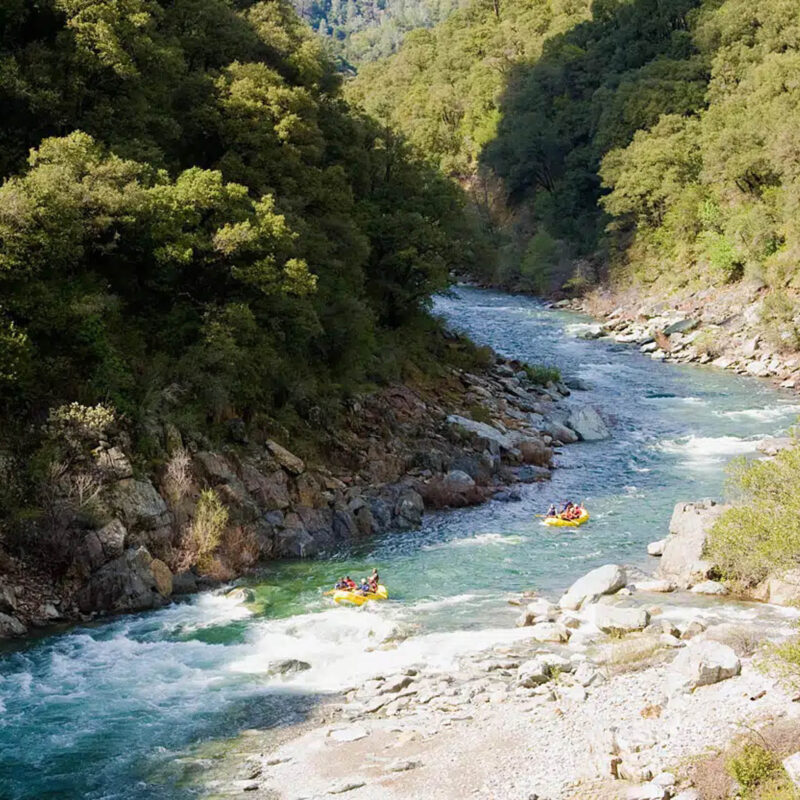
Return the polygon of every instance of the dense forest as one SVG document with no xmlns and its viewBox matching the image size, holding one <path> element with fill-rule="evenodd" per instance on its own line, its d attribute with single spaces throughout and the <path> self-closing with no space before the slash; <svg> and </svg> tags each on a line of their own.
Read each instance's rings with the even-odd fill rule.
<svg viewBox="0 0 800 800">
<path fill-rule="evenodd" d="M 45 0 L 35 3 L 7 2 L 0 14 L 0 98 L 4 112 L 0 134 L 0 386 L 3 512 L 11 511 L 24 494 L 25 472 L 7 456 L 25 451 L 32 481 L 58 459 L 66 431 L 106 427 L 111 419 L 124 419 L 135 435 L 134 449 L 145 459 L 156 457 L 164 445 L 159 430 L 165 419 L 204 441 L 225 433 L 228 420 L 242 420 L 250 431 L 323 427 L 349 393 L 397 376 L 405 359 L 431 348 L 430 294 L 447 286 L 450 268 L 479 255 L 466 224 L 459 191 L 384 128 L 348 108 L 339 95 L 340 80 L 321 43 L 283 0 L 179 0 L 170 3 L 151 0 Z"/>
<path fill-rule="evenodd" d="M 346 72 L 351 70 L 360 63 L 389 56 L 397 50 L 407 32 L 419 28 L 430 27 L 443 20 L 454 10 L 466 4 L 467 0 L 372 0 L 294 0 L 294 5 L 300 14 L 314 30 L 327 40 L 334 55 L 343 60 Z"/>
<path fill-rule="evenodd" d="M 512 0 L 497 4 L 478 0 L 431 30 L 412 32 L 394 57 L 362 67 L 350 93 L 365 109 L 402 131 L 421 153 L 471 189 L 491 224 L 514 234 L 498 241 L 505 252 L 494 280 L 539 292 L 556 288 L 572 274 L 572 287 L 606 274 L 619 284 L 664 287 L 755 279 L 780 288 L 797 279 L 800 140 L 800 7 L 791 0 L 771 0 L 756 4 L 741 0 Z M 779 313 L 792 313 L 786 300 Z"/>
</svg>

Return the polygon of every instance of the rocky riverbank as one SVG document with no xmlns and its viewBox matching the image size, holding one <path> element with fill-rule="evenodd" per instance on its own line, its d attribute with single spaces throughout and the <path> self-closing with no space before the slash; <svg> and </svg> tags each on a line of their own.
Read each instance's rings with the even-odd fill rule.
<svg viewBox="0 0 800 800">
<path fill-rule="evenodd" d="M 618 342 L 634 345 L 655 360 L 682 363 L 708 364 L 740 374 L 771 379 L 785 388 L 794 389 L 800 387 L 800 356 L 798 352 L 797 321 L 791 315 L 784 317 L 771 292 L 758 283 L 743 283 L 726 287 L 709 288 L 687 293 L 676 293 L 672 298 L 643 300 L 641 293 L 597 289 L 582 299 L 558 301 L 555 306 L 584 312 L 602 321 L 590 327 L 581 335 L 589 338 L 609 337 Z"/>
<path fill-rule="evenodd" d="M 91 484 L 80 489 L 90 496 L 91 513 L 74 514 L 56 530 L 60 569 L 53 571 L 47 557 L 23 560 L 0 548 L 0 637 L 24 635 L 31 628 L 104 614 L 156 608 L 183 594 L 229 580 L 262 562 L 278 558 L 310 557 L 329 552 L 381 530 L 417 528 L 426 508 L 459 507 L 491 499 L 512 501 L 518 497 L 514 483 L 547 480 L 559 447 L 580 441 L 605 438 L 611 434 L 596 411 L 569 398 L 570 390 L 564 383 L 538 384 L 522 363 L 495 359 L 485 370 L 454 370 L 435 388 L 398 384 L 352 402 L 345 425 L 336 431 L 327 456 L 308 462 L 291 451 L 291 441 L 250 442 L 242 425 L 230 427 L 231 443 L 217 450 L 169 425 L 155 432 L 162 437 L 170 460 L 148 475 L 133 467 L 126 432 L 121 429 L 96 441 L 80 474 L 91 478 Z M 210 535 L 198 521 L 203 501 L 222 519 L 207 551 L 199 552 Z M 77 490 L 68 474 L 57 489 Z"/>
<path fill-rule="evenodd" d="M 764 644 L 793 634 L 797 611 L 678 589 L 700 576 L 690 546 L 718 506 L 680 503 L 655 576 L 610 563 L 577 580 L 560 598 L 510 597 L 509 624 L 517 613 L 516 630 L 485 632 L 496 643 L 446 665 L 432 657 L 368 679 L 319 707 L 311 721 L 279 741 L 266 732 L 250 731 L 238 740 L 222 766 L 211 769 L 206 788 L 215 797 L 323 798 L 328 797 L 445 800 L 468 797 L 507 797 L 546 800 L 706 800 L 693 786 L 693 756 L 726 746 L 733 736 L 781 720 L 800 729 L 800 709 L 794 696 L 761 667 Z"/>
</svg>

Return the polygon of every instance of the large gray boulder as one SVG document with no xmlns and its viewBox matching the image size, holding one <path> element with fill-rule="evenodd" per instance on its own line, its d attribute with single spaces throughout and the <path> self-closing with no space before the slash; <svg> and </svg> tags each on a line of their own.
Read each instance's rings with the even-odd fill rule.
<svg viewBox="0 0 800 800">
<path fill-rule="evenodd" d="M 24 635 L 27 631 L 27 627 L 14 616 L 0 612 L 0 639 Z"/>
<path fill-rule="evenodd" d="M 718 682 L 738 675 L 741 670 L 741 663 L 733 649 L 726 645 L 712 640 L 692 641 L 686 648 L 681 651 L 672 664 L 669 682 L 673 690 L 691 691 L 696 688 Z"/>
<path fill-rule="evenodd" d="M 583 603 L 596 597 L 607 594 L 612 594 L 625 586 L 627 581 L 625 569 L 619 565 L 613 564 L 608 564 L 591 571 L 576 581 L 559 601 L 559 606 L 563 609 L 576 610 L 580 608 Z"/>
<path fill-rule="evenodd" d="M 646 609 L 634 607 L 615 606 L 604 604 L 597 604 L 592 606 L 590 618 L 595 625 L 602 631 L 606 633 L 628 633 L 634 631 L 642 630 L 649 624 L 650 616 Z"/>
<path fill-rule="evenodd" d="M 113 560 L 94 573 L 78 595 L 78 604 L 82 611 L 87 612 L 97 611 L 118 612 L 149 609 L 163 605 L 172 589 L 171 574 L 165 564 L 151 556 L 145 547 L 127 549 L 124 554 Z"/>
<path fill-rule="evenodd" d="M 481 441 L 486 445 L 491 452 L 507 451 L 515 449 L 516 442 L 505 433 L 497 428 L 486 423 L 480 422 L 458 415 L 453 414 L 447 417 L 447 421 L 450 425 L 475 435 Z"/>
<path fill-rule="evenodd" d="M 778 574 L 770 575 L 753 590 L 752 595 L 754 599 L 782 606 L 793 606 L 800 603 L 800 569 L 793 569 Z"/>
<path fill-rule="evenodd" d="M 541 430 L 556 440 L 564 444 L 570 444 L 579 441 L 578 434 L 570 428 L 554 419 L 545 418 L 542 424 Z"/>
<path fill-rule="evenodd" d="M 268 451 L 278 463 L 283 468 L 292 474 L 298 475 L 304 472 L 305 468 L 305 463 L 297 456 L 273 440 L 266 441 L 266 447 Z"/>
<path fill-rule="evenodd" d="M 568 418 L 566 423 L 568 427 L 575 431 L 579 438 L 584 441 L 599 441 L 609 438 L 611 434 L 602 418 L 596 410 L 589 406 L 584 406 L 572 412 Z"/>
<path fill-rule="evenodd" d="M 657 573 L 658 577 L 672 581 L 682 588 L 688 588 L 696 583 L 705 580 L 712 566 L 710 562 L 704 558 L 704 553 L 707 537 L 713 524 L 729 506 L 717 504 L 712 499 L 693 503 L 680 503 L 675 506 L 669 528 L 669 535 L 666 540 Z"/>
</svg>

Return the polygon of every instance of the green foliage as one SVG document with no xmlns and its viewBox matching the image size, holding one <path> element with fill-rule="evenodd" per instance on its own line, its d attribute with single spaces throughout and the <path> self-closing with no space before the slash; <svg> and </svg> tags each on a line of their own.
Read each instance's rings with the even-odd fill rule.
<svg viewBox="0 0 800 800">
<path fill-rule="evenodd" d="M 800 477 L 800 447 L 795 446 L 780 452 L 773 460 L 756 462 L 736 461 L 732 467 L 731 484 L 738 494 L 739 502 L 720 517 L 712 528 L 708 543 L 708 555 L 726 578 L 747 586 L 755 585 L 770 573 L 795 566 L 800 547 L 800 494 L 796 491 Z"/>
<path fill-rule="evenodd" d="M 201 571 L 208 571 L 211 567 L 213 554 L 221 542 L 222 536 L 228 521 L 228 510 L 222 503 L 213 488 L 202 491 L 194 512 L 190 533 L 190 542 L 196 562 Z"/>
<path fill-rule="evenodd" d="M 761 744 L 753 742 L 745 744 L 739 752 L 728 760 L 726 766 L 729 773 L 737 782 L 743 791 L 743 797 L 753 797 L 760 786 L 772 780 L 783 773 L 780 761 L 776 755 Z"/>
<path fill-rule="evenodd" d="M 368 385 L 398 377 L 410 357 L 430 357 L 430 295 L 447 287 L 451 271 L 485 258 L 486 249 L 465 214 L 460 190 L 421 159 L 398 137 L 344 102 L 333 60 L 285 0 L 102 0 L 44 0 L 13 4 L 2 12 L 0 36 L 0 174 L 0 416 L 6 445 L 28 455 L 32 479 L 43 479 L 49 463 L 63 459 L 65 441 L 84 424 L 68 409 L 111 409 L 133 432 L 137 461 L 163 460 L 163 422 L 172 421 L 197 441 L 213 441 L 233 416 L 263 432 L 272 425 L 319 431 L 319 419 L 334 418 L 344 399 Z"/>
<path fill-rule="evenodd" d="M 345 0 L 293 0 L 297 10 L 321 36 L 329 38 L 332 49 L 351 65 L 390 56 L 400 45 L 406 34 L 420 28 L 427 28 L 446 18 L 452 12 L 464 4 L 462 0 Z"/>
<path fill-rule="evenodd" d="M 523 369 L 530 381 L 537 385 L 545 386 L 549 383 L 557 383 L 561 381 L 561 374 L 557 367 L 549 366 L 524 364 Z"/>
<path fill-rule="evenodd" d="M 395 56 L 363 67 L 348 92 L 370 112 L 402 131 L 419 150 L 457 179 L 476 178 L 503 199 L 499 210 L 475 190 L 477 204 L 486 206 L 492 224 L 511 233 L 512 243 L 504 248 L 499 282 L 533 291 L 548 291 L 569 277 L 550 267 L 551 281 L 540 252 L 526 252 L 531 240 L 557 242 L 564 259 L 599 254 L 611 261 L 613 279 L 665 285 L 722 284 L 753 277 L 776 287 L 800 288 L 800 178 L 796 132 L 800 127 L 800 87 L 794 77 L 800 69 L 800 15 L 792 4 L 777 0 L 752 5 L 746 0 L 612 0 L 602 3 L 511 0 L 498 6 L 476 0 L 431 30 L 410 33 Z"/>
<path fill-rule="evenodd" d="M 785 290 L 776 289 L 765 296 L 761 312 L 761 322 L 765 337 L 773 347 L 788 351 L 795 351 L 800 349 L 800 310 L 794 300 Z"/>
</svg>

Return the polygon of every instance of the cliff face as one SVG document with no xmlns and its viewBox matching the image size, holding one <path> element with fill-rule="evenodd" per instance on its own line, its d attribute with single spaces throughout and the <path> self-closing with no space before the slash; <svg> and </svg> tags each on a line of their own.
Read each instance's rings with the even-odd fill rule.
<svg viewBox="0 0 800 800">
<path fill-rule="evenodd" d="M 455 370 L 433 390 L 394 385 L 351 404 L 346 426 L 336 431 L 328 458 L 307 462 L 276 441 L 250 442 L 243 430 L 233 429 L 238 441 L 219 449 L 204 449 L 167 424 L 162 432 L 170 459 L 149 474 L 138 474 L 125 451 L 125 430 L 101 439 L 91 451 L 93 485 L 83 490 L 89 500 L 73 514 L 46 513 L 27 533 L 42 546 L 4 555 L 0 583 L 0 635 L 22 635 L 28 626 L 84 618 L 88 615 L 156 608 L 172 597 L 236 577 L 259 563 L 276 558 L 305 558 L 335 551 L 358 539 L 389 529 L 410 530 L 420 525 L 424 509 L 478 503 L 490 497 L 515 499 L 508 483 L 547 479 L 554 446 L 579 439 L 560 403 L 569 390 L 561 384 L 534 385 L 519 363 L 499 362 L 480 374 Z M 74 491 L 75 476 L 88 474 L 85 464 L 60 480 L 53 492 Z"/>
</svg>

